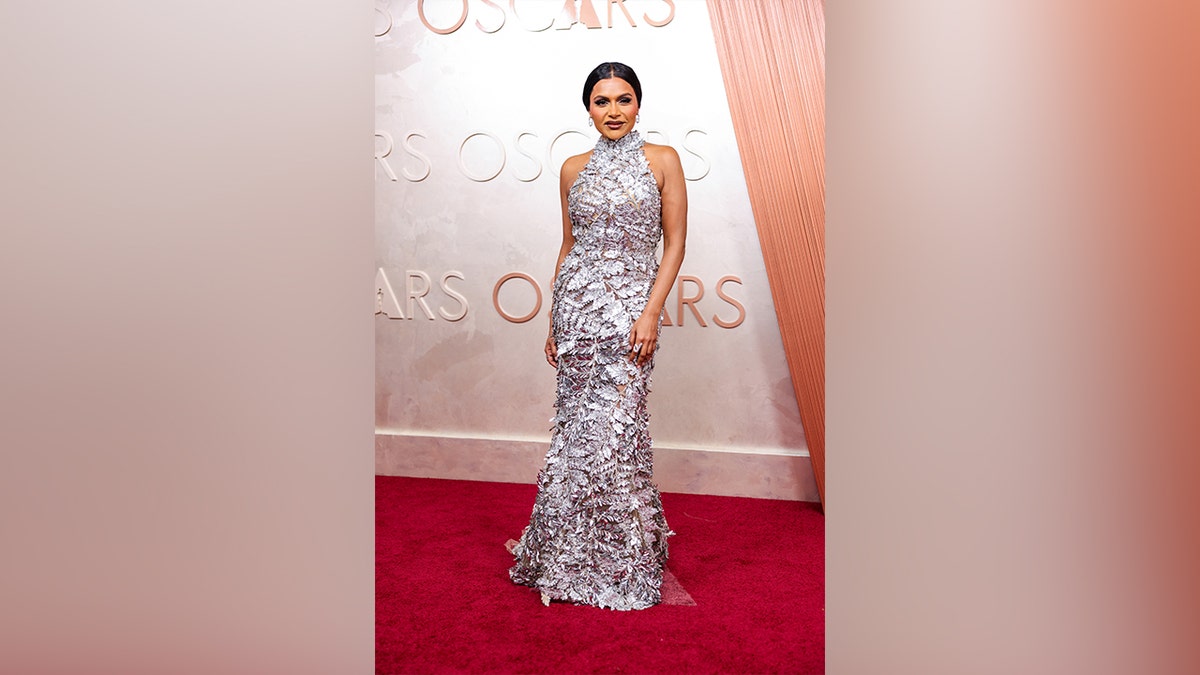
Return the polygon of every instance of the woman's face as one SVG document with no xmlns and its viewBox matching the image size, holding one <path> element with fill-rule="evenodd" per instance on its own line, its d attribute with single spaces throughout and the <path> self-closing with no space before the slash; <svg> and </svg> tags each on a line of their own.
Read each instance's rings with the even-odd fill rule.
<svg viewBox="0 0 1200 675">
<path fill-rule="evenodd" d="M 633 128 L 639 108 L 633 88 L 629 83 L 617 76 L 598 81 L 594 86 L 590 96 L 589 113 L 595 126 L 601 134 L 610 140 L 617 140 L 625 135 Z"/>
</svg>

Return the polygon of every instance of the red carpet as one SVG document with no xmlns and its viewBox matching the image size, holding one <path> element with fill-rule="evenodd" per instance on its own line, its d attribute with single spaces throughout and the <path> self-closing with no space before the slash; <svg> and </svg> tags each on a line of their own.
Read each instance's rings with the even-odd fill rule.
<svg viewBox="0 0 1200 675">
<path fill-rule="evenodd" d="M 527 524 L 536 489 L 531 485 L 378 476 L 376 480 L 376 671 L 382 673 L 815 673 L 824 672 L 824 519 L 814 503 L 664 493 L 663 502 L 668 522 L 677 535 L 672 537 L 663 604 L 637 612 L 619 612 L 560 603 L 543 606 L 536 591 L 510 583 L 506 574 L 512 559 L 503 545 Z"/>
</svg>

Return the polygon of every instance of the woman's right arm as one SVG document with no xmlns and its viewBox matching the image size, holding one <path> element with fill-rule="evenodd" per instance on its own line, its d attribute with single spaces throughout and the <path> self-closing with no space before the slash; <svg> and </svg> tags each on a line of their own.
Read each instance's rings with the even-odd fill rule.
<svg viewBox="0 0 1200 675">
<path fill-rule="evenodd" d="M 569 211 L 568 194 L 577 177 L 579 172 L 586 163 L 587 153 L 568 158 L 564 163 L 560 172 L 560 198 L 562 218 L 562 242 L 552 278 L 550 288 L 553 289 L 563 261 L 573 246 L 574 242 Z M 550 322 L 545 348 L 546 357 L 551 366 L 557 367 L 557 352 L 553 334 L 553 310 L 551 310 Z"/>
</svg>

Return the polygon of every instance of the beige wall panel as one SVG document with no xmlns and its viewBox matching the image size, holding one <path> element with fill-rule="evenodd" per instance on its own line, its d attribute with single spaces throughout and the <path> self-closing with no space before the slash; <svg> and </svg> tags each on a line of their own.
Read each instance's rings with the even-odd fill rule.
<svg viewBox="0 0 1200 675">
<path fill-rule="evenodd" d="M 654 468 L 656 481 L 663 491 L 696 494 L 709 494 L 787 500 L 818 501 L 819 495 L 808 457 L 784 452 L 770 453 L 759 450 L 715 450 L 656 447 Z M 520 483 L 530 483 L 542 466 L 546 449 L 546 442 L 461 437 L 376 434 L 376 462 L 378 474 Z"/>
<path fill-rule="evenodd" d="M 679 151 L 688 181 L 690 205 L 688 254 L 681 273 L 693 279 L 676 288 L 666 306 L 673 325 L 664 328 L 650 402 L 655 447 L 734 449 L 772 456 L 807 457 L 807 447 L 773 304 L 706 7 L 702 2 L 625 1 L 635 28 L 615 5 L 610 28 L 604 3 L 596 3 L 601 26 L 570 25 L 559 13 L 564 3 L 498 3 L 499 9 L 480 2 L 464 3 L 428 0 L 421 5 L 428 29 L 414 0 L 380 3 L 376 29 L 376 220 L 377 226 L 376 423 L 377 433 L 465 439 L 513 439 L 546 448 L 554 395 L 554 373 L 540 353 L 547 328 L 549 285 L 561 233 L 556 171 L 566 156 L 589 149 L 596 141 L 580 97 L 584 76 L 599 62 L 616 59 L 636 68 L 645 88 L 639 130 L 652 142 L 671 144 Z M 498 480 L 534 481 L 536 470 L 514 458 L 512 467 L 486 465 Z M 536 311 L 527 323 L 505 319 Z M 680 312 L 680 296 L 697 300 Z M 401 466 L 388 459 L 379 471 Z M 737 483 L 742 477 L 712 478 Z"/>
</svg>

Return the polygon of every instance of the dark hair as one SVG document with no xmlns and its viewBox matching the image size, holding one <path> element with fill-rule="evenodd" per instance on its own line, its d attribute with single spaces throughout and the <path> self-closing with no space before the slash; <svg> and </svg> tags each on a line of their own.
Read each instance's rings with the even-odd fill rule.
<svg viewBox="0 0 1200 675">
<path fill-rule="evenodd" d="M 634 70 L 627 65 L 617 62 L 604 62 L 592 70 L 585 81 L 582 95 L 582 99 L 585 109 L 590 109 L 589 100 L 593 89 L 600 80 L 616 77 L 625 80 L 633 88 L 636 100 L 639 106 L 641 105 L 642 92 L 640 82 Z"/>
</svg>

